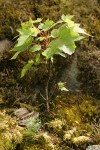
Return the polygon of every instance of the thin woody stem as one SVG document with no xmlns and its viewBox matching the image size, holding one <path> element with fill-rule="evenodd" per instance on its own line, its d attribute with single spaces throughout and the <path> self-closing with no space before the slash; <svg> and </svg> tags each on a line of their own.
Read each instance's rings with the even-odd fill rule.
<svg viewBox="0 0 100 150">
<path fill-rule="evenodd" d="M 49 59 L 47 64 L 48 66 L 47 65 L 48 73 L 48 77 L 45 89 L 45 98 L 40 92 L 41 97 L 46 101 L 47 112 L 49 112 L 49 85 L 51 74 L 51 60 Z M 47 48 L 49 43 L 50 43 L 50 41 L 47 36 L 49 36 L 49 32 L 48 31 L 46 35 L 46 31 L 44 35 L 44 32 L 40 31 L 36 26 L 36 28 L 39 32 L 39 33 L 42 37 L 46 37 L 44 39 L 45 44 L 45 48 Z"/>
<path fill-rule="evenodd" d="M 51 60 L 49 58 L 48 63 L 48 78 L 45 90 L 46 94 L 46 102 L 47 108 L 47 112 L 49 112 L 49 85 L 51 74 Z"/>
</svg>

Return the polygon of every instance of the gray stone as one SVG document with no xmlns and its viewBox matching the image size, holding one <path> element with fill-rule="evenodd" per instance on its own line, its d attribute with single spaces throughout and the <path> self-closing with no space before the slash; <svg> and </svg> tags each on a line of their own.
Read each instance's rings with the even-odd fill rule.
<svg viewBox="0 0 100 150">
<path fill-rule="evenodd" d="M 9 50 L 10 50 L 12 43 L 12 42 L 6 39 L 1 41 L 0 42 L 0 60 L 2 60 L 4 56 L 5 56 L 8 51 Z"/>
<path fill-rule="evenodd" d="M 90 146 L 89 146 L 85 149 L 88 150 L 100 150 L 100 145 L 92 145 Z"/>
<path fill-rule="evenodd" d="M 30 112 L 25 108 L 20 108 L 18 109 L 14 112 L 14 113 L 16 117 L 21 118 Z"/>
<path fill-rule="evenodd" d="M 27 114 L 22 117 L 18 122 L 19 125 L 22 126 L 26 126 L 26 125 L 29 121 L 30 119 L 34 118 L 38 118 L 39 114 L 40 113 L 34 111 L 32 112 Z"/>
<path fill-rule="evenodd" d="M 15 116 L 19 119 L 18 122 L 19 125 L 22 126 L 26 126 L 26 125 L 30 118 L 36 117 L 36 119 L 39 115 L 39 113 L 35 111 L 33 111 L 29 113 L 29 111 L 25 108 L 20 108 L 18 109 L 14 112 Z"/>
</svg>

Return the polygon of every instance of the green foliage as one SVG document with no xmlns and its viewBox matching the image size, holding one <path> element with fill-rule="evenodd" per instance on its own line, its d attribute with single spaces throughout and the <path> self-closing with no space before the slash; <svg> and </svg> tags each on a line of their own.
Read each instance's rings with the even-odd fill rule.
<svg viewBox="0 0 100 150">
<path fill-rule="evenodd" d="M 19 33 L 19 38 L 17 39 L 17 43 L 14 47 L 12 51 L 16 52 L 15 53 L 13 57 L 10 59 L 16 59 L 19 54 L 23 52 L 28 51 L 28 53 L 34 53 L 34 57 L 29 60 L 27 64 L 23 67 L 21 74 L 21 77 L 23 77 L 26 73 L 32 66 L 33 65 L 37 65 L 41 62 L 45 63 L 45 64 L 47 68 L 47 75 L 48 79 L 46 80 L 45 89 L 45 97 L 42 93 L 41 95 L 42 97 L 46 102 L 47 111 L 49 112 L 49 84 L 51 77 L 51 62 L 53 62 L 53 59 L 55 55 L 62 55 L 60 56 L 65 57 L 68 55 L 72 55 L 75 51 L 76 46 L 75 42 L 80 40 L 84 38 L 81 34 L 88 35 L 80 26 L 79 24 L 75 23 L 72 21 L 72 17 L 74 16 L 66 15 L 62 15 L 60 20 L 59 21 L 55 23 L 55 22 L 49 19 L 48 19 L 43 23 L 41 18 L 36 19 L 38 20 L 32 20 L 30 17 L 29 21 L 26 22 L 21 24 L 21 28 L 17 30 Z M 62 83 L 62 86 L 60 83 L 60 89 L 63 90 L 67 91 L 67 90 Z"/>
<path fill-rule="evenodd" d="M 34 115 L 36 116 L 31 117 L 27 120 L 26 129 L 26 130 L 23 135 L 23 140 L 21 146 L 22 148 L 29 147 L 33 146 L 34 144 L 34 140 L 36 139 L 36 135 L 38 134 L 41 127 L 41 123 L 38 115 Z"/>
<path fill-rule="evenodd" d="M 41 121 L 40 123 L 39 116 L 37 115 L 35 116 L 34 116 L 28 119 L 28 121 L 26 125 L 27 129 L 27 133 L 35 134 L 39 132 L 41 125 Z"/>
<path fill-rule="evenodd" d="M 66 89 L 65 85 L 66 83 L 60 81 L 58 84 L 59 89 L 62 91 L 68 91 L 68 89 Z"/>
<path fill-rule="evenodd" d="M 71 55 L 75 52 L 75 48 L 76 48 L 75 42 L 80 40 L 84 37 L 79 34 L 86 34 L 85 30 L 81 29 L 79 24 L 75 23 L 72 21 L 72 17 L 74 16 L 66 15 L 62 15 L 60 20 L 59 21 L 55 23 L 54 21 L 48 19 L 43 23 L 41 18 L 36 19 L 38 20 L 32 20 L 30 17 L 30 20 L 26 22 L 21 24 L 21 28 L 17 30 L 19 33 L 19 38 L 17 39 L 17 43 L 14 47 L 12 51 L 16 52 L 12 58 L 12 59 L 16 59 L 19 54 L 27 50 L 30 52 L 35 53 L 36 57 L 35 56 L 35 60 L 29 60 L 27 65 L 25 65 L 22 71 L 21 76 L 22 77 L 26 74 L 27 70 L 29 70 L 33 64 L 37 66 L 40 62 L 40 58 L 44 56 L 45 61 L 54 57 L 54 55 L 60 55 L 64 57 L 66 57 L 66 54 Z"/>
<path fill-rule="evenodd" d="M 26 64 L 23 68 L 21 73 L 21 77 L 23 77 L 27 71 L 31 68 L 34 62 L 33 60 L 29 60 L 28 63 L 29 64 Z"/>
</svg>

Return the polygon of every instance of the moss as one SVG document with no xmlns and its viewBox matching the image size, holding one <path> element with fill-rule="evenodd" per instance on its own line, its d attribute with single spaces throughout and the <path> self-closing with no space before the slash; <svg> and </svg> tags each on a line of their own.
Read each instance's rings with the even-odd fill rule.
<svg viewBox="0 0 100 150">
<path fill-rule="evenodd" d="M 79 108 L 80 108 L 80 110 L 83 116 L 83 122 L 85 119 L 85 123 L 90 121 L 91 123 L 91 121 L 95 122 L 97 118 L 95 117 L 98 117 L 98 106 L 94 105 L 93 101 L 90 101 L 92 102 L 85 100 L 87 101 L 82 102 L 82 103 Z"/>
<path fill-rule="evenodd" d="M 98 66 L 96 70 L 93 66 L 90 66 L 92 62 L 96 63 L 96 59 L 95 59 L 90 54 L 86 55 L 91 52 L 89 51 L 94 51 L 95 53 L 95 49 L 98 49 L 100 44 L 99 45 L 100 38 L 99 29 L 100 31 L 99 25 L 100 11 L 98 3 L 96 0 L 82 1 L 75 0 L 75 1 L 66 0 L 60 1 L 62 0 L 45 0 L 41 3 L 37 2 L 24 0 L 25 1 L 17 0 L 19 1 L 7 0 L 0 0 L 1 5 L 0 26 L 1 26 L 0 37 L 1 39 L 8 38 L 12 39 L 16 33 L 15 29 L 19 27 L 21 22 L 27 20 L 31 15 L 33 19 L 34 18 L 36 17 L 36 12 L 38 17 L 42 17 L 44 19 L 48 18 L 48 17 L 53 19 L 54 20 L 58 20 L 63 13 L 66 14 L 70 14 L 75 15 L 74 17 L 75 21 L 80 22 L 85 29 L 95 36 L 92 39 L 91 37 L 82 43 L 81 45 L 84 43 L 84 47 L 79 45 L 82 52 L 82 50 L 86 51 L 86 52 L 79 56 L 78 59 L 78 65 L 80 72 L 78 79 L 83 83 L 81 88 L 83 91 L 87 91 L 91 95 L 97 97 L 99 100 L 99 83 L 100 81 L 97 73 L 98 68 Z M 20 73 L 21 69 L 29 57 L 26 52 L 26 54 L 23 54 L 18 58 L 17 63 L 10 63 L 9 58 L 3 61 L 0 65 L 2 65 L 2 70 L 4 70 L 4 67 L 7 68 L 7 71 L 10 76 L 3 77 L 3 82 L 1 81 L 4 87 L 5 85 L 9 86 L 16 85 L 18 81 L 21 85 L 22 85 L 28 89 L 33 86 L 39 84 L 39 86 L 44 83 L 46 70 L 46 67 L 40 66 L 39 65 L 38 71 L 35 66 L 25 77 L 24 79 L 19 79 L 20 77 Z M 65 61 L 63 58 L 58 58 L 59 61 L 55 61 L 55 69 L 53 78 L 60 77 L 62 72 L 58 73 L 59 70 L 62 70 L 62 67 L 66 67 L 66 63 L 68 67 L 72 61 L 73 57 L 71 58 L 68 57 Z M 11 70 L 8 70 L 9 66 L 12 66 Z M 87 64 L 86 64 L 89 60 L 89 68 Z M 93 59 L 90 61 L 91 56 Z M 86 70 L 83 72 L 84 68 Z M 87 58 L 84 56 L 85 54 Z M 12 69 L 13 67 L 14 65 L 14 69 Z M 92 78 L 90 81 L 90 77 Z M 3 62 L 6 61 L 5 63 Z"/>
<path fill-rule="evenodd" d="M 100 74 L 98 73 L 99 67 L 98 69 L 99 64 L 99 60 L 100 35 L 99 21 L 100 19 L 100 6 L 98 1 L 96 0 L 91 0 L 85 1 L 79 0 L 81 1 L 76 0 L 72 1 L 69 0 L 65 1 L 67 0 L 60 1 L 62 0 L 53 0 L 47 1 L 49 0 L 44 0 L 42 4 L 43 5 L 36 5 L 37 9 L 39 12 L 40 17 L 45 18 L 50 18 L 54 20 L 58 20 L 60 18 L 61 14 L 69 14 L 74 15 L 74 19 L 75 21 L 80 23 L 92 36 L 93 34 L 93 37 L 89 37 L 79 44 L 78 45 L 79 49 L 78 54 L 78 63 L 77 61 L 79 72 L 78 78 L 81 83 L 82 83 L 80 89 L 81 90 L 83 90 L 83 92 L 87 93 L 96 98 L 100 99 L 100 90 L 99 86 L 100 82 L 100 77 L 99 79 Z M 56 68 L 57 66 L 60 67 L 56 69 L 62 68 L 62 67 L 64 63 L 66 64 L 66 60 L 62 60 L 56 63 Z M 69 66 L 71 61 L 69 61 L 68 65 L 64 65 L 66 66 Z M 96 58 L 95 60 L 94 56 L 95 54 Z M 58 76 L 60 75 L 58 74 L 57 74 Z M 70 59 L 71 60 L 74 58 Z"/>
<path fill-rule="evenodd" d="M 82 83 L 81 90 L 82 90 L 99 99 L 99 69 L 99 58 L 98 60 L 99 52 L 98 52 L 100 45 L 100 30 L 99 25 L 100 15 L 100 7 L 99 3 L 95 0 L 79 0 L 73 0 L 75 1 L 65 0 L 44 0 L 42 4 L 36 3 L 34 6 L 34 1 L 30 1 L 24 0 L 25 1 L 17 0 L 0 0 L 1 7 L 0 12 L 0 21 L 1 19 L 0 26 L 1 26 L 0 33 L 0 38 L 2 39 L 7 38 L 12 39 L 16 34 L 15 29 L 19 27 L 21 22 L 27 20 L 31 14 L 32 18 L 38 17 L 42 17 L 43 19 L 50 18 L 54 20 L 58 20 L 63 13 L 68 14 L 75 15 L 74 18 L 77 22 L 81 23 L 88 32 L 94 36 L 86 40 L 79 45 L 82 52 L 78 52 L 78 67 L 80 71 L 78 78 Z M 62 96 L 58 96 L 55 100 L 51 102 L 53 105 L 49 116 L 43 113 L 43 107 L 41 112 L 42 119 L 49 133 L 41 133 L 37 138 L 33 139 L 34 146 L 24 147 L 24 149 L 29 150 L 34 149 L 39 150 L 50 149 L 66 149 L 68 145 L 70 148 L 73 147 L 80 149 L 85 149 L 87 144 L 91 143 L 94 144 L 100 144 L 100 129 L 98 121 L 100 116 L 99 101 L 90 97 L 80 94 L 73 93 Z M 24 79 L 20 79 L 20 71 L 23 66 L 27 61 L 30 56 L 25 53 L 20 56 L 16 61 L 9 61 L 10 56 L 6 57 L 0 62 L 1 68 L 2 73 L 0 81 L 0 91 L 4 98 L 0 100 L 0 102 L 4 107 L 8 107 L 7 112 L 11 114 L 14 111 L 15 107 L 25 107 L 32 111 L 34 106 L 38 106 L 41 100 L 38 96 L 39 101 L 34 100 L 35 88 L 40 89 L 44 86 L 44 82 L 46 78 L 46 66 L 41 65 L 37 67 L 39 68 L 34 67 L 27 74 Z M 64 61 L 63 58 L 58 58 L 59 62 L 54 62 L 56 67 L 53 72 L 58 78 L 62 75 L 56 72 L 66 66 L 66 62 L 69 66 L 73 58 L 69 58 Z M 12 141 L 8 142 L 8 144 L 6 140 L 7 145 L 10 149 L 14 149 Z M 4 142 L 2 143 L 0 148 L 3 150 L 5 141 L 3 138 L 0 142 Z M 73 128 L 75 130 L 72 135 Z M 53 83 L 51 81 L 51 86 Z M 7 132 L 8 136 L 10 134 Z"/>
<path fill-rule="evenodd" d="M 62 96 L 58 96 L 56 99 L 56 106 L 53 111 L 53 117 L 57 119 L 51 119 L 51 120 L 48 124 L 47 130 L 48 129 L 50 133 L 53 133 L 59 137 L 59 139 L 65 143 L 62 144 L 66 143 L 67 146 L 72 147 L 72 146 L 76 148 L 85 149 L 87 144 L 91 144 L 89 143 L 95 144 L 99 142 L 99 138 L 98 136 L 100 128 L 98 124 L 99 117 L 100 113 L 99 108 L 100 102 L 95 100 L 92 98 L 88 96 L 86 96 L 82 94 L 81 93 L 76 95 L 71 93 L 72 94 L 67 94 Z M 95 126 L 97 126 L 97 131 L 95 130 Z M 59 146 L 61 144 L 60 142 Z M 60 120 L 60 124 L 59 122 Z"/>
<path fill-rule="evenodd" d="M 0 8 L 1 13 L 0 14 L 1 14 L 0 18 L 1 22 L 0 26 L 1 26 L 0 34 L 2 39 L 6 37 L 8 37 L 8 38 L 13 36 L 13 30 L 15 33 L 15 28 L 18 27 L 21 21 L 24 21 L 28 19 L 30 15 L 34 18 L 37 16 L 38 17 L 47 18 L 51 18 L 55 20 L 58 20 L 62 13 L 75 15 L 75 20 L 84 24 L 85 28 L 87 28 L 88 31 L 96 36 L 96 41 L 99 41 L 100 37 L 99 27 L 100 9 L 97 1 L 96 0 L 82 1 L 75 0 L 75 1 L 66 0 L 68 1 L 62 0 L 64 1 L 58 0 L 49 0 L 51 1 L 45 0 L 41 3 L 33 1 L 28 1 L 26 0 L 22 1 L 20 0 L 16 1 L 10 0 L 12 1 L 6 0 L 0 0 L 1 6 L 1 10 Z M 5 19 L 5 24 L 4 22 Z M 95 31 L 94 29 L 95 27 Z"/>
<path fill-rule="evenodd" d="M 38 5 L 38 2 L 36 6 L 37 6 L 37 10 L 39 11 L 41 17 L 46 18 L 51 18 L 55 20 L 59 19 L 60 15 L 64 13 L 64 14 L 68 14 L 75 15 L 75 20 L 77 20 L 77 21 L 82 23 L 89 32 L 90 30 L 90 32 L 95 34 L 96 38 L 100 38 L 98 31 L 99 31 L 99 26 L 96 25 L 99 23 L 100 14 L 99 16 L 100 12 L 100 7 L 97 1 L 97 0 L 80 1 L 76 0 L 72 1 L 68 0 L 67 1 L 65 0 L 61 1 L 63 0 L 53 0 L 47 1 L 49 0 L 44 0 L 42 4 L 43 5 Z M 96 28 L 96 30 L 93 29 Z"/>
<path fill-rule="evenodd" d="M 99 66 L 100 62 L 99 61 L 100 54 L 98 50 L 94 50 L 94 51 L 91 50 L 91 46 L 87 46 L 87 47 L 89 50 L 89 52 L 86 51 L 82 52 L 81 51 L 78 55 L 79 60 L 78 58 L 78 67 L 79 69 L 78 80 L 82 83 L 80 88 L 85 92 L 83 93 L 88 93 L 92 96 L 96 97 L 98 100 L 100 97 L 99 92 L 100 94 L 100 88 L 99 83 L 100 85 L 100 80 L 99 75 L 100 77 Z"/>
<path fill-rule="evenodd" d="M 28 19 L 31 14 L 34 18 L 34 14 L 33 16 L 31 12 L 32 12 L 33 5 L 32 7 L 32 2 L 28 2 L 27 0 L 22 1 L 20 0 L 17 1 L 13 0 L 15 1 L 11 0 L 10 1 L 8 0 L 0 0 L 0 39 L 4 39 L 7 38 L 11 39 L 15 36 L 16 32 L 15 33 L 16 27 L 17 29 L 20 25 L 21 21 L 24 21 Z"/>
<path fill-rule="evenodd" d="M 87 145 L 91 143 L 94 144 L 98 144 L 99 142 L 100 135 L 99 134 L 100 128 L 98 125 L 99 116 L 100 112 L 99 105 L 100 102 L 95 100 L 88 96 L 86 96 L 80 93 L 76 95 L 71 93 L 72 94 L 61 95 L 63 96 L 58 96 L 55 100 L 55 105 L 51 111 L 51 112 L 50 116 L 46 116 L 49 118 L 51 115 L 51 121 L 45 122 L 45 124 L 44 122 L 45 127 L 43 127 L 42 132 L 41 131 L 37 134 L 34 136 L 31 134 L 30 138 L 26 138 L 26 142 L 27 141 L 29 145 L 25 144 L 23 146 L 21 142 L 21 149 L 25 150 L 37 149 L 35 150 L 42 149 L 40 150 L 44 149 L 53 150 L 53 149 L 58 150 L 62 147 L 64 149 L 66 149 L 66 147 L 70 147 L 68 149 L 72 148 L 72 147 L 81 149 L 85 149 Z M 42 114 L 41 116 L 43 120 L 45 114 Z M 29 141 L 30 140 L 32 140 L 30 142 L 32 142 L 30 145 Z M 49 127 L 45 128 L 47 125 Z M 45 131 L 48 130 L 48 132 Z M 96 131 L 95 129 L 96 126 Z"/>
<path fill-rule="evenodd" d="M 17 144 L 20 143 L 21 143 L 22 139 L 22 136 L 23 128 L 22 128 L 18 126 L 16 121 L 14 120 L 4 112 L 0 112 L 0 148 L 3 150 L 7 149 L 8 150 L 14 150 Z"/>
</svg>

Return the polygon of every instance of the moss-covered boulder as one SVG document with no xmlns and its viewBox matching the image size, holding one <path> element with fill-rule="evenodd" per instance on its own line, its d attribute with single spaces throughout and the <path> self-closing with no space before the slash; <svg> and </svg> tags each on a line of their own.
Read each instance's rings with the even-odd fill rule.
<svg viewBox="0 0 100 150">
<path fill-rule="evenodd" d="M 80 52 L 78 54 L 78 70 L 79 68 L 78 77 L 78 81 L 80 81 L 81 85 L 80 84 L 80 89 L 84 91 L 86 93 L 90 94 L 92 96 L 98 98 L 96 99 L 100 99 L 100 73 L 99 69 L 100 63 L 100 53 L 98 49 L 91 50 L 90 46 L 85 46 L 84 50 L 86 48 L 90 51 L 86 51 Z"/>
<path fill-rule="evenodd" d="M 18 28 L 19 24 L 23 21 L 25 21 L 30 17 L 36 18 L 39 17 L 45 18 L 43 19 L 50 18 L 56 20 L 58 20 L 60 16 L 64 13 L 64 14 L 68 14 L 75 15 L 75 20 L 82 23 L 85 28 L 96 37 L 96 43 L 98 43 L 100 38 L 99 34 L 100 32 L 99 26 L 100 8 L 99 3 L 97 0 L 81 1 L 76 0 L 74 1 L 67 0 L 60 1 L 62 0 L 49 0 L 51 1 L 45 0 L 41 1 L 35 0 L 36 1 L 29 0 L 31 1 L 23 0 L 24 1 L 18 0 L 19 1 L 11 0 L 0 0 L 0 23 L 1 28 L 0 31 L 0 38 L 3 39 L 8 37 L 8 38 L 12 36 L 14 33 L 17 26 Z M 95 27 L 95 31 L 94 29 Z"/>
<path fill-rule="evenodd" d="M 99 99 L 100 87 L 99 89 L 100 79 L 99 68 L 98 68 L 100 64 L 99 56 L 100 54 L 99 50 L 100 46 L 100 30 L 99 26 L 100 12 L 100 6 L 98 1 L 96 0 L 91 0 L 85 1 L 79 0 L 81 1 L 76 0 L 72 1 L 68 0 L 53 0 L 47 1 L 49 0 L 43 0 L 40 6 L 37 2 L 36 7 L 40 16 L 41 17 L 47 19 L 45 18 L 50 18 L 54 20 L 58 20 L 60 18 L 61 14 L 69 14 L 74 15 L 74 17 L 75 21 L 81 23 L 82 26 L 86 29 L 88 33 L 89 33 L 94 37 L 91 37 L 91 36 L 78 45 L 79 49 L 79 51 L 77 53 L 77 58 L 74 62 L 73 60 L 74 56 L 72 58 L 72 62 L 71 60 L 67 65 L 65 60 L 61 61 L 61 65 L 58 61 L 58 66 L 62 68 L 62 64 L 65 62 L 63 69 L 60 74 L 60 77 L 64 82 L 65 80 L 69 82 L 67 84 L 70 90 L 71 88 L 75 90 L 75 88 L 90 94 L 90 95 L 95 97 Z M 71 72 L 71 69 L 73 69 L 73 72 Z M 66 67 L 66 68 L 64 67 L 65 65 Z M 68 76 L 72 75 L 71 76 L 71 77 Z"/>
<path fill-rule="evenodd" d="M 12 40 L 12 39 L 16 34 L 15 30 L 19 27 L 21 22 L 27 20 L 30 16 L 33 17 L 34 17 L 33 13 L 34 9 L 33 1 L 29 1 L 25 0 L 23 1 L 19 0 L 15 1 L 17 0 L 0 0 L 0 39 L 4 39 L 7 38 Z"/>
<path fill-rule="evenodd" d="M 100 6 L 98 1 L 97 0 L 81 1 L 76 0 L 74 1 L 67 0 L 60 1 L 62 0 L 45 0 L 37 1 L 39 0 L 34 1 L 30 0 L 31 1 L 23 0 L 25 1 L 17 0 L 19 1 L 11 0 L 0 0 L 0 15 L 0 27 L 1 25 L 0 32 L 0 38 L 3 39 L 7 38 L 11 39 L 17 34 L 15 30 L 15 29 L 19 27 L 21 22 L 24 21 L 28 20 L 30 16 L 33 18 L 42 17 L 43 19 L 50 18 L 54 20 L 58 20 L 63 13 L 65 14 L 69 14 L 74 15 L 74 20 L 77 22 L 81 23 L 84 28 L 93 36 L 88 39 L 85 40 L 79 45 L 80 49 L 78 53 L 78 58 L 76 64 L 78 64 L 79 65 L 75 67 L 79 69 L 79 75 L 77 71 L 75 78 L 79 77 L 78 78 L 78 79 L 81 83 L 81 90 L 86 91 L 92 95 L 98 98 L 99 98 L 99 86 L 98 86 L 100 82 L 98 70 L 99 60 L 99 49 L 100 43 L 99 45 L 100 37 L 99 19 L 100 17 Z M 35 83 L 37 84 L 37 80 L 33 80 L 39 76 L 38 80 L 39 82 L 43 80 L 42 84 L 43 83 L 45 78 L 45 66 L 44 69 L 38 74 L 35 67 L 35 76 L 34 73 L 30 72 L 34 77 L 32 79 L 31 74 L 29 79 L 28 77 L 25 77 L 25 82 L 27 78 L 29 83 L 31 78 L 31 83 L 32 87 L 34 82 Z M 22 55 L 21 57 L 20 64 L 18 59 L 17 63 L 18 67 L 16 66 L 19 69 L 15 71 L 15 75 L 11 75 L 18 79 L 20 75 L 19 74 L 21 68 L 27 59 L 27 53 L 26 55 Z M 70 64 L 73 62 L 71 61 L 62 59 L 56 63 L 56 67 L 60 70 L 63 67 L 67 66 L 68 70 L 66 72 L 70 71 L 69 70 L 68 65 L 70 68 Z M 74 81 L 75 81 L 74 85 L 75 84 L 74 88 L 77 88 L 77 83 L 78 85 L 77 79 L 74 80 L 72 76 L 71 82 L 72 81 L 69 85 Z M 6 63 L 2 62 L 1 65 L 6 64 L 4 63 L 9 64 L 13 66 L 15 65 L 10 63 L 10 61 L 7 63 L 8 60 L 6 58 Z M 88 61 L 85 61 L 84 55 L 86 55 L 88 60 Z M 96 59 L 94 58 L 94 53 L 96 53 Z M 92 63 L 94 64 L 89 67 L 91 62 L 94 62 Z M 56 75 L 61 76 L 62 72 Z M 88 77 L 92 75 L 91 79 Z M 96 60 L 97 58 L 98 60 L 98 64 Z M 86 66 L 89 66 L 88 70 Z M 71 59 L 73 60 L 74 55 Z M 90 57 L 92 61 L 90 62 Z M 87 86 L 89 88 L 86 90 Z M 15 78 L 13 81 L 15 82 Z M 25 83 L 24 80 L 23 83 Z M 83 45 L 85 46 L 80 46 Z M 39 67 L 42 68 L 44 67 Z M 42 76 L 40 75 L 43 74 Z M 15 76 L 18 75 L 17 77 Z M 22 84 L 22 79 L 21 82 Z"/>
</svg>

